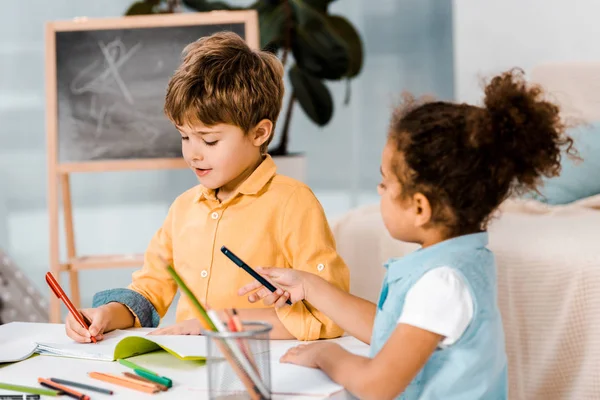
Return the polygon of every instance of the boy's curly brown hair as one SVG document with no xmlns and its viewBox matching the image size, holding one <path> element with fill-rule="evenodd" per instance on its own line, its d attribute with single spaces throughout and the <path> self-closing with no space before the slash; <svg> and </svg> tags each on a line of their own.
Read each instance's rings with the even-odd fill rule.
<svg viewBox="0 0 600 400">
<path fill-rule="evenodd" d="M 239 127 L 246 133 L 264 118 L 273 122 L 273 131 L 281 108 L 284 91 L 283 75 L 284 69 L 278 58 L 271 53 L 251 49 L 240 36 L 232 32 L 219 32 L 191 43 L 183 51 L 183 61 L 170 80 L 168 85 L 164 109 L 166 115 L 174 123 L 179 126 L 189 123 L 200 122 L 209 126 L 221 123 L 231 124 Z M 273 135 L 272 131 L 269 139 L 260 149 L 265 153 Z"/>
<path fill-rule="evenodd" d="M 561 150 L 565 147 L 568 154 L 576 155 L 571 138 L 565 134 L 566 126 L 559 113 L 559 107 L 544 98 L 541 87 L 527 85 L 522 71 L 515 69 L 494 77 L 486 87 L 483 107 L 439 101 L 424 103 L 409 101 L 394 112 L 390 127 L 389 139 L 399 152 L 394 159 L 394 169 L 402 187 L 402 197 L 406 198 L 419 192 L 426 196 L 432 208 L 432 223 L 445 227 L 450 237 L 485 230 L 491 216 L 501 203 L 512 194 L 536 189 L 542 176 L 551 177 L 560 174 Z"/>
</svg>

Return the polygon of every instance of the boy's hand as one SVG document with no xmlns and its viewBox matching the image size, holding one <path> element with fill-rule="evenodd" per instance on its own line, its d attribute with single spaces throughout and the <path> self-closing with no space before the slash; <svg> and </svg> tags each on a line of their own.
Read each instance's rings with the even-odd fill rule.
<svg viewBox="0 0 600 400">
<path fill-rule="evenodd" d="M 268 306 L 273 305 L 277 308 L 285 306 L 288 298 L 293 304 L 306 298 L 305 279 L 305 272 L 300 271 L 288 268 L 262 268 L 260 267 L 255 270 L 272 283 L 279 288 L 273 293 L 256 280 L 238 290 L 238 295 L 243 296 L 255 290 L 257 291 L 249 295 L 248 300 L 252 303 L 256 302 L 262 299 L 264 304 Z"/>
<path fill-rule="evenodd" d="M 319 368 L 318 361 L 318 357 L 328 353 L 328 350 L 333 346 L 340 346 L 337 344 L 325 342 L 319 342 L 321 343 L 304 344 L 291 348 L 280 358 L 280 362 L 294 364 L 311 368 Z"/>
<path fill-rule="evenodd" d="M 103 340 L 103 335 L 110 320 L 111 315 L 105 306 L 103 306 L 96 308 L 84 309 L 79 311 L 83 316 L 85 321 L 86 319 L 89 324 L 89 330 L 81 326 L 70 312 L 65 319 L 65 328 L 67 336 L 76 341 L 82 343 L 91 343 L 91 336 L 94 336 L 97 341 Z"/>
<path fill-rule="evenodd" d="M 163 328 L 157 329 L 147 334 L 149 335 L 201 335 L 202 325 L 198 319 L 188 319 L 188 320 Z"/>
</svg>

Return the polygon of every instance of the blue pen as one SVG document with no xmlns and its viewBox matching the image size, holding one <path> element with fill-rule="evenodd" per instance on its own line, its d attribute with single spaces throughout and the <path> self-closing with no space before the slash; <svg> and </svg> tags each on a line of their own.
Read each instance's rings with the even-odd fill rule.
<svg viewBox="0 0 600 400">
<path fill-rule="evenodd" d="M 274 286 L 263 277 L 255 271 L 253 269 L 240 259 L 226 247 L 222 245 L 221 249 L 222 253 L 226 255 L 231 261 L 251 275 L 253 277 L 269 290 L 272 292 L 274 292 L 278 289 Z M 292 304 L 289 298 L 286 302 L 287 304 L 292 305 Z"/>
</svg>

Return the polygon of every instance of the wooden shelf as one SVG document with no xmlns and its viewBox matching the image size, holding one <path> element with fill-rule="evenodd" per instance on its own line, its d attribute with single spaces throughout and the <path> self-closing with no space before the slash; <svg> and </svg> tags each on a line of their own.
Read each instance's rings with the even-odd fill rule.
<svg viewBox="0 0 600 400">
<path fill-rule="evenodd" d="M 61 270 L 65 271 L 72 270 L 78 271 L 83 270 L 97 269 L 116 268 L 138 267 L 143 265 L 144 258 L 143 254 L 130 254 L 126 255 L 106 255 L 88 256 L 76 257 L 70 260 L 66 263 L 61 263 Z"/>
</svg>

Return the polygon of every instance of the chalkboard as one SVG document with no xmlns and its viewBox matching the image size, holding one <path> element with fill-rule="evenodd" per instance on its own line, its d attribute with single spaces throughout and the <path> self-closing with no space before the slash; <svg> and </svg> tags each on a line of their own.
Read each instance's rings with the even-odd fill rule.
<svg viewBox="0 0 600 400">
<path fill-rule="evenodd" d="M 181 157 L 180 136 L 172 124 L 165 116 L 163 110 L 167 84 L 176 69 L 181 64 L 183 47 L 202 37 L 224 30 L 235 32 L 246 39 L 246 22 L 210 23 L 168 26 L 169 17 L 161 17 L 161 26 L 107 29 L 84 29 L 60 31 L 55 32 L 57 123 L 57 149 L 59 163 L 77 163 L 101 160 L 121 160 Z"/>
</svg>

